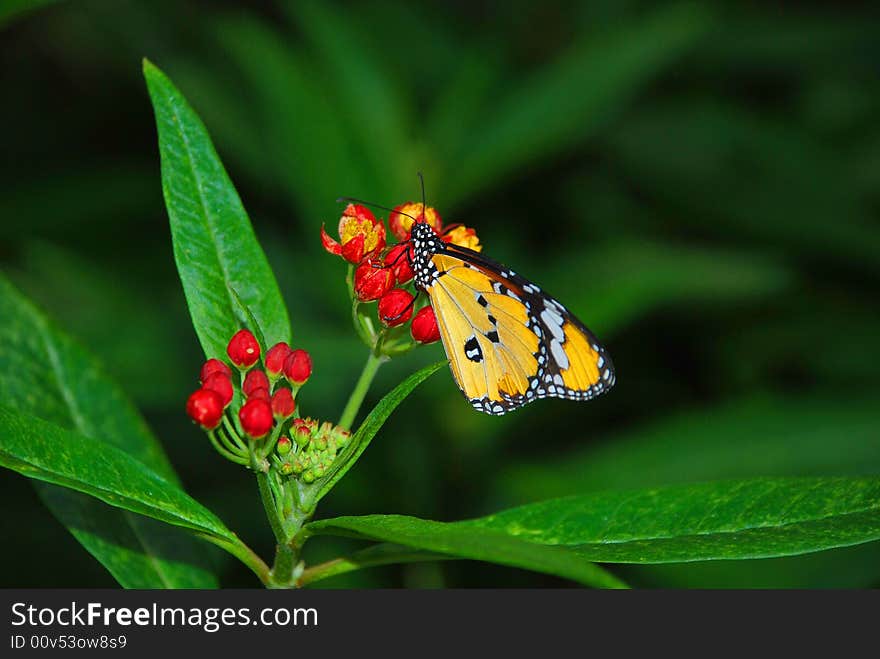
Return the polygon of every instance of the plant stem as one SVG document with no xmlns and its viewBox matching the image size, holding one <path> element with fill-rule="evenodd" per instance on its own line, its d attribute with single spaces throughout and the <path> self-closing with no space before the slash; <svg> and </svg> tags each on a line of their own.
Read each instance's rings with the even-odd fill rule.
<svg viewBox="0 0 880 659">
<path fill-rule="evenodd" d="M 261 499 L 268 519 L 277 543 L 284 544 L 286 540 L 281 521 L 269 481 L 269 474 L 264 471 L 258 470 L 256 475 Z"/>
<path fill-rule="evenodd" d="M 296 564 L 297 553 L 294 548 L 284 543 L 279 543 L 276 547 L 276 551 L 275 560 L 271 572 L 270 587 L 275 587 L 288 588 L 292 586 L 294 568 Z"/>
<path fill-rule="evenodd" d="M 198 533 L 199 536 L 223 549 L 236 557 L 243 563 L 251 569 L 264 585 L 269 585 L 270 579 L 270 570 L 267 564 L 249 547 L 237 538 L 235 542 L 206 533 Z"/>
<path fill-rule="evenodd" d="M 361 374 L 352 392 L 340 418 L 338 425 L 346 429 L 351 429 L 360 407 L 379 368 L 383 362 L 387 361 L 387 357 L 371 352 L 365 364 Z"/>
</svg>

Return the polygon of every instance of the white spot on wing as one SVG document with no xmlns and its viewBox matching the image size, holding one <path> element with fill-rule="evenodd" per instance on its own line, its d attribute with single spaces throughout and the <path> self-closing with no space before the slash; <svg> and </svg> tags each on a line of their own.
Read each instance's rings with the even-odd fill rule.
<svg viewBox="0 0 880 659">
<path fill-rule="evenodd" d="M 565 352 L 561 343 L 555 339 L 550 342 L 551 352 L 555 361 L 562 370 L 565 370 L 569 368 L 569 360 Z"/>
</svg>

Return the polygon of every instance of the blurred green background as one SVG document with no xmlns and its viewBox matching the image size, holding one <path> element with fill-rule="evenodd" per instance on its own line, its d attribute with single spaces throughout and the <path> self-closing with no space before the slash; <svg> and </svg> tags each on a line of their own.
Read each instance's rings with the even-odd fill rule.
<svg viewBox="0 0 880 659">
<path fill-rule="evenodd" d="M 402 405 L 344 482 L 323 502 L 318 514 L 399 513 L 452 521 L 524 502 L 578 492 L 733 477 L 880 473 L 878 280 L 880 276 L 880 14 L 868 4 L 807 3 L 485 2 L 236 3 L 156 0 L 80 0 L 65 2 L 8 2 L 0 7 L 4 139 L 0 201 L 0 269 L 97 356 L 134 399 L 160 438 L 188 488 L 266 557 L 272 541 L 252 478 L 216 455 L 182 410 L 196 381 L 201 355 L 176 275 L 160 184 L 156 129 L 140 70 L 145 55 L 165 70 L 202 116 L 247 208 L 291 312 L 295 344 L 313 352 L 316 374 L 302 395 L 308 413 L 336 419 L 366 356 L 350 325 L 343 263 L 322 253 L 317 231 L 339 217 L 338 195 L 353 195 L 390 205 L 419 197 L 416 171 L 425 172 L 428 197 L 446 220 L 476 227 L 488 253 L 551 290 L 605 341 L 619 370 L 613 393 L 587 405 L 548 400 L 498 419 L 477 414 L 465 404 L 446 371 L 435 376 Z M 791 559 L 612 568 L 636 587 L 730 586 L 880 587 L 880 542 Z M 113 586 L 113 580 L 43 508 L 27 479 L 5 472 L 0 480 L 8 536 L 0 551 L 3 586 Z M 448 562 L 372 569 L 327 581 L 327 586 L 391 587 L 566 586 L 563 580 L 485 564 Z M 437 344 L 399 359 L 381 371 L 368 405 L 417 367 L 443 356 Z M 225 586 L 256 586 L 246 569 L 216 553 Z M 319 538 L 308 558 L 329 558 L 353 545 Z"/>
</svg>

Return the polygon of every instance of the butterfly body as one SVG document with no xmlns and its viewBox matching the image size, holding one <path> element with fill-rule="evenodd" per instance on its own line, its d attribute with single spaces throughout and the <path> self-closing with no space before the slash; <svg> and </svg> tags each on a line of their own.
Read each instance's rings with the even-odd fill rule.
<svg viewBox="0 0 880 659">
<path fill-rule="evenodd" d="M 611 359 L 590 331 L 561 304 L 530 281 L 475 251 L 444 242 L 427 223 L 417 222 L 412 225 L 410 259 L 416 286 L 429 296 L 437 319 L 441 337 L 455 380 L 465 397 L 479 411 L 498 416 L 540 398 L 552 397 L 587 400 L 607 391 L 616 381 Z"/>
</svg>

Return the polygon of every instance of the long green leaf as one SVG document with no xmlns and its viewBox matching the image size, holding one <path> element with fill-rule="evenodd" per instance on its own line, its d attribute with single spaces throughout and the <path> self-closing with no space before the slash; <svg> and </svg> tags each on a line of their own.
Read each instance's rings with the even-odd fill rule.
<svg viewBox="0 0 880 659">
<path fill-rule="evenodd" d="M 0 406 L 0 464 L 29 477 L 70 488 L 90 495 L 111 505 L 188 529 L 220 541 L 238 543 L 237 538 L 217 517 L 173 483 L 154 472 L 125 452 L 108 444 L 68 430 L 33 416 L 21 414 Z"/>
<path fill-rule="evenodd" d="M 530 566 L 528 552 L 510 540 L 545 548 L 568 549 L 559 559 L 572 562 L 571 568 L 588 561 L 620 563 L 661 563 L 788 556 L 880 540 L 880 477 L 864 478 L 770 479 L 720 482 L 637 491 L 609 492 L 552 500 L 511 509 L 487 517 L 455 523 L 444 523 L 391 515 L 334 518 L 308 524 L 307 532 L 317 534 L 353 535 L 441 553 L 546 571 L 547 565 L 539 560 Z"/>
<path fill-rule="evenodd" d="M 354 434 L 349 444 L 336 460 L 338 467 L 316 482 L 310 489 L 314 494 L 308 496 L 315 504 L 328 493 L 332 488 L 351 468 L 393 411 L 416 387 L 438 370 L 447 364 L 445 360 L 425 367 L 408 377 L 384 397 L 371 411 Z"/>
<path fill-rule="evenodd" d="M 214 148 L 206 128 L 182 95 L 164 73 L 145 59 L 144 73 L 156 116 L 162 167 L 163 192 L 170 221 L 175 258 L 195 329 L 207 356 L 222 356 L 231 334 L 246 325 L 260 334 L 268 344 L 291 340 L 288 315 L 276 281 L 237 193 Z"/>
<path fill-rule="evenodd" d="M 34 415 L 124 451 L 169 481 L 176 484 L 177 478 L 161 447 L 133 406 L 84 350 L 60 332 L 0 275 L 0 402 L 21 412 Z M 205 565 L 205 552 L 198 542 L 182 531 L 127 512 L 108 508 L 91 497 L 44 483 L 35 482 L 38 492 L 53 513 L 89 552 L 105 566 L 122 586 L 134 588 L 202 588 L 216 586 L 216 579 Z"/>
<path fill-rule="evenodd" d="M 461 524 L 502 531 L 537 542 L 576 547 L 584 557 L 602 562 L 652 563 L 787 556 L 858 544 L 880 539 L 880 477 L 763 479 L 714 482 L 636 491 L 612 491 L 557 499 L 527 505 Z"/>
<path fill-rule="evenodd" d="M 360 517 L 342 517 L 310 523 L 306 528 L 308 533 L 350 536 L 380 540 L 456 557 L 478 560 L 537 571 L 573 580 L 586 585 L 605 588 L 625 587 L 622 582 L 601 568 L 579 557 L 577 553 L 568 549 L 530 542 L 507 533 L 456 524 L 449 524 L 396 515 L 371 515 Z"/>
</svg>

